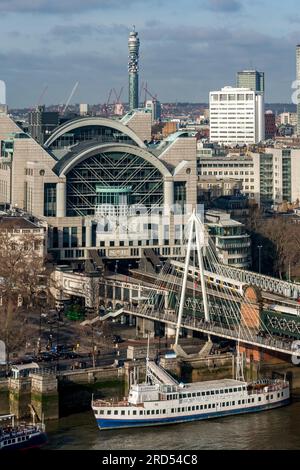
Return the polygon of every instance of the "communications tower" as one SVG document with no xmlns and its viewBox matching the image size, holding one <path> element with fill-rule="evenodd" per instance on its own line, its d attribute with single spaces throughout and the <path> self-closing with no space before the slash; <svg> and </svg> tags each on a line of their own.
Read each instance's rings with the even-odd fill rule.
<svg viewBox="0 0 300 470">
<path fill-rule="evenodd" d="M 135 27 L 132 28 L 134 29 L 130 32 L 128 41 L 129 55 L 128 69 L 129 73 L 129 110 L 131 110 L 139 107 L 139 88 L 138 83 L 139 61 L 139 51 L 140 41 L 138 37 L 138 33 L 135 31 Z"/>
</svg>

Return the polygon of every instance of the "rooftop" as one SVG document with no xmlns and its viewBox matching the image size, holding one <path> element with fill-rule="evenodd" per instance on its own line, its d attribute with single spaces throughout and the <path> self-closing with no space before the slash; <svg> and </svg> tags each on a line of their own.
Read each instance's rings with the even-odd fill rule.
<svg viewBox="0 0 300 470">
<path fill-rule="evenodd" d="M 2 230 L 6 230 L 27 229 L 34 229 L 39 228 L 37 225 L 27 219 L 23 217 L 17 216 L 0 216 L 0 231 Z"/>
<path fill-rule="evenodd" d="M 232 379 L 223 379 L 221 380 L 209 381 L 197 382 L 189 384 L 185 384 L 185 386 L 183 390 L 216 390 L 221 390 L 227 388 L 247 386 L 247 384 L 248 383 L 239 381 Z"/>
</svg>

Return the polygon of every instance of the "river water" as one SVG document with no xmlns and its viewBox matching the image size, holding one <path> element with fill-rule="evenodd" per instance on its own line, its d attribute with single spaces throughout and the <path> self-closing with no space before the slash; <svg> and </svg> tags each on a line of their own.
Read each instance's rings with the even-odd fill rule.
<svg viewBox="0 0 300 470">
<path fill-rule="evenodd" d="M 259 413 L 210 420 L 199 422 L 166 426 L 114 431 L 99 431 L 92 412 L 80 413 L 63 418 L 56 422 L 52 422 L 48 426 L 49 443 L 45 448 L 49 449 L 82 450 L 169 450 L 187 450 L 264 449 L 280 449 L 291 450 L 300 449 L 300 395 L 295 395 L 293 399 L 293 403 L 287 407 Z"/>
</svg>

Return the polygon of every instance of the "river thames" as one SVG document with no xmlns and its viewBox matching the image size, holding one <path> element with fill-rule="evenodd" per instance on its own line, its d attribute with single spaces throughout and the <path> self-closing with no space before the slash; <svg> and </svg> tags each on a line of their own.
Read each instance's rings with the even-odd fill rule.
<svg viewBox="0 0 300 470">
<path fill-rule="evenodd" d="M 92 412 L 79 413 L 63 418 L 58 421 L 49 423 L 47 427 L 49 439 L 49 443 L 44 449 L 63 450 L 196 450 L 224 450 L 228 449 L 251 450 L 269 450 L 274 449 L 283 450 L 300 450 L 300 393 L 293 397 L 293 403 L 285 408 L 258 413 L 190 423 L 167 426 L 112 431 L 99 431 Z"/>
</svg>

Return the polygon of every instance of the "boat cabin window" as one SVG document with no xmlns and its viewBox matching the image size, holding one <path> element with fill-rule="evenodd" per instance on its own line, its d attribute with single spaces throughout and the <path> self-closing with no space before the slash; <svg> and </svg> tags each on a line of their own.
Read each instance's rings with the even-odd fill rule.
<svg viewBox="0 0 300 470">
<path fill-rule="evenodd" d="M 140 410 L 139 413 L 139 415 L 143 415 L 143 410 Z"/>
<path fill-rule="evenodd" d="M 208 397 L 210 395 L 210 391 L 207 391 L 206 394 Z"/>
<path fill-rule="evenodd" d="M 99 410 L 99 414 L 102 415 L 104 414 L 104 410 Z"/>
<path fill-rule="evenodd" d="M 162 411 L 163 414 L 166 414 L 166 410 L 164 408 Z"/>
<path fill-rule="evenodd" d="M 228 393 L 232 393 L 233 391 L 233 389 L 231 387 L 228 391 L 230 392 Z"/>
<path fill-rule="evenodd" d="M 220 394 L 223 394 L 224 392 L 224 390 L 220 390 Z"/>
<path fill-rule="evenodd" d="M 201 395 L 204 396 L 205 396 L 205 392 L 202 392 Z"/>
<path fill-rule="evenodd" d="M 156 410 L 156 414 L 159 414 L 159 410 Z"/>
<path fill-rule="evenodd" d="M 216 394 L 215 393 L 212 389 L 211 394 L 212 395 Z"/>
<path fill-rule="evenodd" d="M 111 415 L 111 410 L 107 410 L 107 415 Z"/>
<path fill-rule="evenodd" d="M 136 410 L 133 410 L 133 415 L 136 415 L 137 414 Z"/>
<path fill-rule="evenodd" d="M 125 410 L 121 410 L 121 415 L 125 415 Z"/>
<path fill-rule="evenodd" d="M 219 390 L 215 390 L 215 394 L 219 394 Z"/>
<path fill-rule="evenodd" d="M 196 393 L 194 393 L 193 392 L 192 397 L 196 397 Z"/>
<path fill-rule="evenodd" d="M 154 415 L 155 414 L 155 410 L 151 410 L 151 414 Z"/>
<path fill-rule="evenodd" d="M 150 415 L 150 410 L 147 410 L 147 415 Z"/>
<path fill-rule="evenodd" d="M 239 390 L 236 388 L 234 388 L 233 391 L 236 392 Z"/>
<path fill-rule="evenodd" d="M 118 415 L 118 410 L 115 410 L 114 413 L 114 415 Z"/>
</svg>

